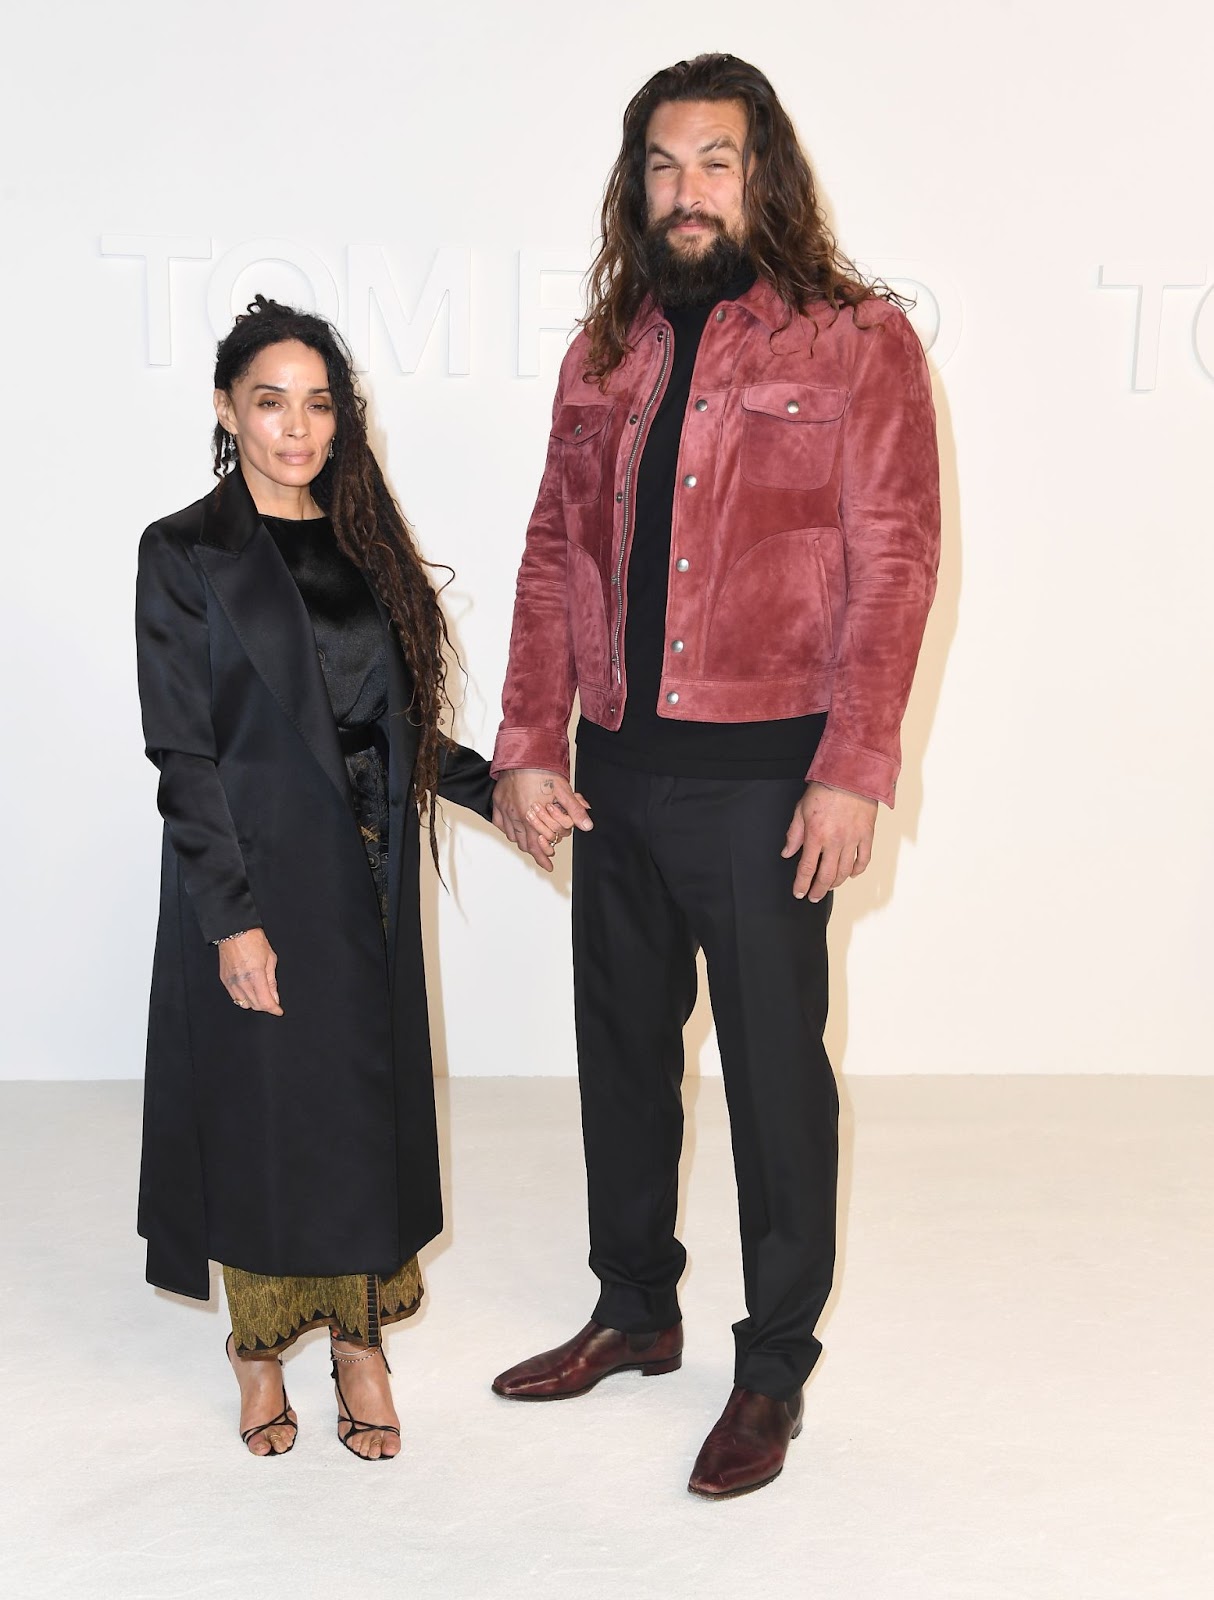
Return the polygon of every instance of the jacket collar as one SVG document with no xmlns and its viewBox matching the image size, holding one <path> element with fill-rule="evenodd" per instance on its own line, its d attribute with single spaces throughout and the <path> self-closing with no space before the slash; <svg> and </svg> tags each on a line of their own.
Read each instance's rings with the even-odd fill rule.
<svg viewBox="0 0 1214 1600">
<path fill-rule="evenodd" d="M 796 319 L 796 313 L 791 311 L 771 284 L 760 275 L 755 283 L 732 303 L 745 310 L 772 334 Z M 651 295 L 647 295 L 639 309 L 629 338 L 634 341 L 665 321 L 661 308 Z"/>
<path fill-rule="evenodd" d="M 238 465 L 219 483 L 203 503 L 203 521 L 199 543 L 238 555 L 258 531 L 261 521 L 241 470 Z"/>
<path fill-rule="evenodd" d="M 200 562 L 235 635 L 261 678 L 339 792 L 348 796 L 348 780 L 310 620 L 296 584 L 257 511 L 239 467 L 217 486 L 205 503 L 198 550 Z"/>
</svg>

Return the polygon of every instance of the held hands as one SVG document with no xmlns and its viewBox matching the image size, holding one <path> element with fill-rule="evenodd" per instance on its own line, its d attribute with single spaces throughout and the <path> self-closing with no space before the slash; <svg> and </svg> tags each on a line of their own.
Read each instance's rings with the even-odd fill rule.
<svg viewBox="0 0 1214 1600">
<path fill-rule="evenodd" d="M 592 827 L 588 804 L 558 773 L 538 769 L 515 769 L 503 773 L 494 790 L 492 821 L 524 853 L 529 854 L 545 870 L 551 873 L 557 843 L 571 833 L 574 825 L 588 832 Z"/>
<path fill-rule="evenodd" d="M 793 815 L 781 855 L 787 859 L 801 851 L 793 887 L 794 897 L 819 903 L 831 889 L 838 888 L 850 877 L 861 875 L 869 864 L 877 811 L 877 801 L 815 782 L 809 784 Z"/>
<path fill-rule="evenodd" d="M 235 1004 L 246 1010 L 265 1012 L 277 1016 L 283 1016 L 275 976 L 277 957 L 263 930 L 259 928 L 226 939 L 218 945 L 220 979 Z"/>
</svg>

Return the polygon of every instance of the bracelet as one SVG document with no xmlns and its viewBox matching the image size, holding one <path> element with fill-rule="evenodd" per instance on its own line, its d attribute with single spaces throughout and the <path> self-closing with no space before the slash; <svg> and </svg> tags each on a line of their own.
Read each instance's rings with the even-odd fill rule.
<svg viewBox="0 0 1214 1600">
<path fill-rule="evenodd" d="M 212 941 L 213 946 L 218 946 L 230 941 L 241 937 L 245 934 L 252 931 L 257 931 L 252 929 L 246 929 L 231 934 Z"/>
</svg>

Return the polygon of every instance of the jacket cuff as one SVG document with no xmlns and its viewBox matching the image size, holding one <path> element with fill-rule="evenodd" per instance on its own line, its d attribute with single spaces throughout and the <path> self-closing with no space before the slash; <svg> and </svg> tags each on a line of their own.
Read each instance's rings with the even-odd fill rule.
<svg viewBox="0 0 1214 1600">
<path fill-rule="evenodd" d="M 568 781 L 570 773 L 569 737 L 566 731 L 555 732 L 551 729 L 510 727 L 503 725 L 497 736 L 490 773 L 495 779 L 504 771 L 523 768 L 533 768 L 558 773 Z"/>
<path fill-rule="evenodd" d="M 828 726 L 806 777 L 807 782 L 819 782 L 829 787 L 857 794 L 883 803 L 892 809 L 895 802 L 895 788 L 900 766 L 897 760 L 831 737 Z"/>
<path fill-rule="evenodd" d="M 192 895 L 187 892 L 187 897 L 192 905 L 205 943 L 212 944 L 238 931 L 250 931 L 263 927 L 262 920 L 251 895 L 247 891 L 235 897 L 224 895 Z"/>
</svg>

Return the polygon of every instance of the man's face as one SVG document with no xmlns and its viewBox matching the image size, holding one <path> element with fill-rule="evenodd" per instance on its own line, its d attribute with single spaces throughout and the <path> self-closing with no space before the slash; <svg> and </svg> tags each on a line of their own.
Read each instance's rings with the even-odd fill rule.
<svg viewBox="0 0 1214 1600">
<path fill-rule="evenodd" d="M 672 101 L 659 106 L 651 116 L 646 136 L 645 185 L 649 231 L 663 234 L 673 252 L 687 260 L 703 255 L 722 235 L 738 246 L 745 246 L 743 154 L 749 121 L 741 101 Z"/>
</svg>

